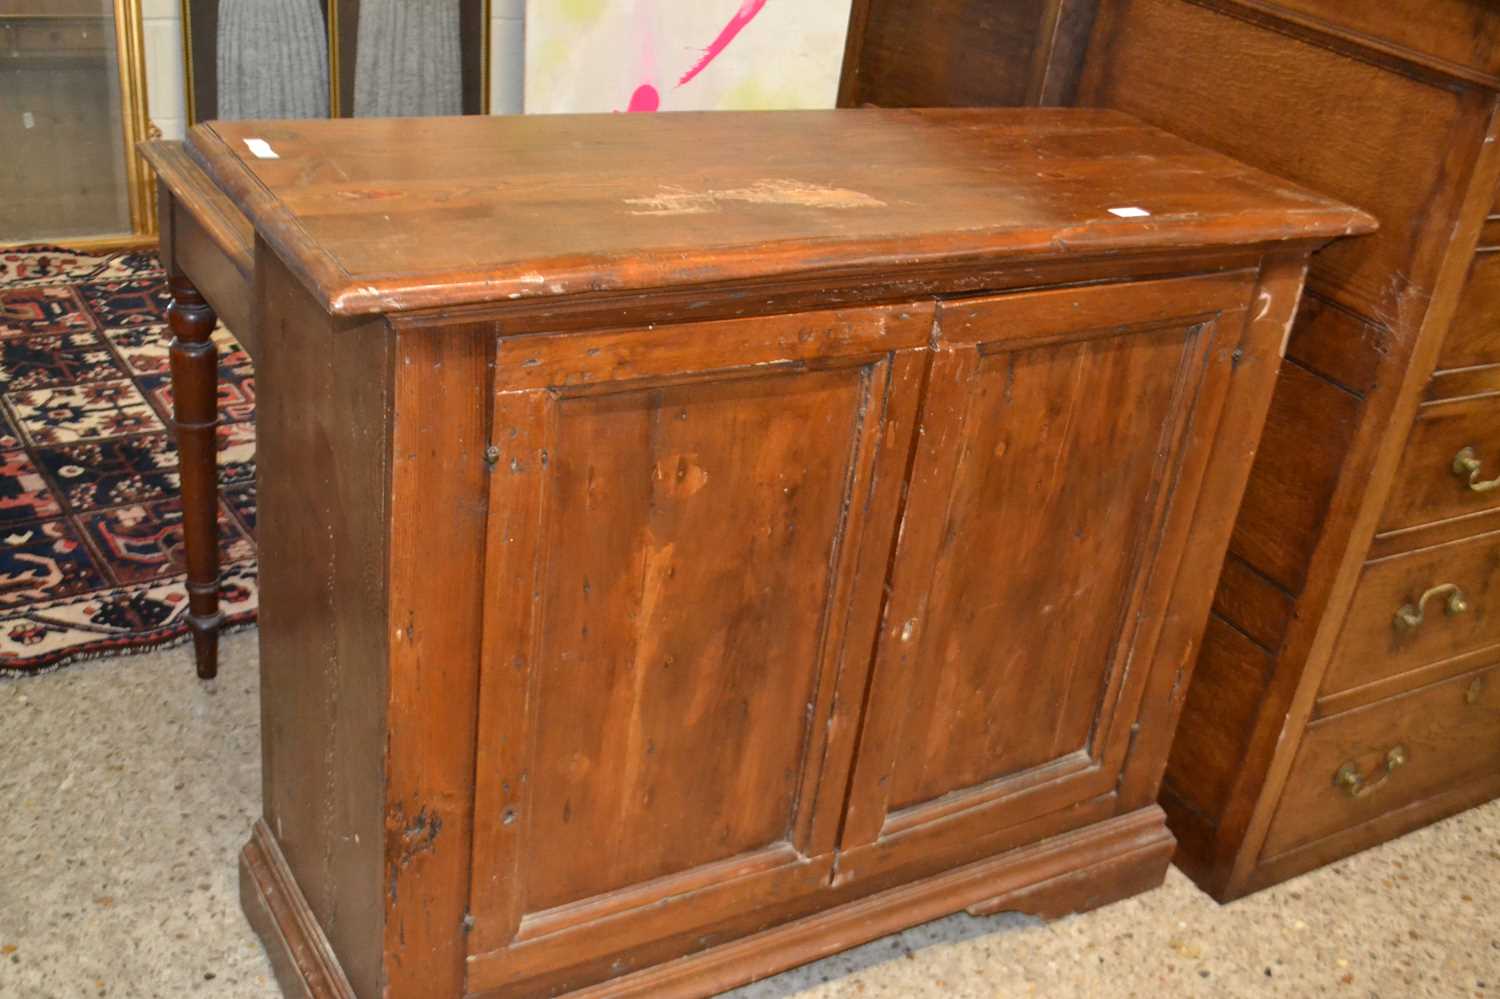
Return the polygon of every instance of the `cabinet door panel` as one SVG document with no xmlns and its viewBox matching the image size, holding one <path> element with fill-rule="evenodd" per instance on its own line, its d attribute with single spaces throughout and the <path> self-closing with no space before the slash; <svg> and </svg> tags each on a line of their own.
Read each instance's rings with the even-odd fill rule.
<svg viewBox="0 0 1500 999">
<path fill-rule="evenodd" d="M 522 979 L 618 954 L 627 966 L 639 944 L 709 926 L 724 913 L 753 904 L 772 906 L 825 887 L 852 749 L 857 693 L 834 698 L 842 682 L 862 692 L 893 535 L 900 475 L 909 451 L 931 305 L 898 314 L 871 310 L 713 324 L 678 330 L 578 335 L 568 354 L 599 360 L 590 372 L 547 363 L 549 342 L 501 344 L 493 434 L 499 454 L 492 474 L 476 811 L 473 945 L 495 980 Z M 764 360 L 788 332 L 793 343 L 824 343 L 824 357 Z M 650 345 L 657 335 L 681 348 L 666 366 Z"/>
<path fill-rule="evenodd" d="M 1191 516 L 1198 483 L 1179 483 L 1186 432 L 1193 419 L 1218 420 L 1222 380 L 1205 390 L 1209 356 L 1221 326 L 1241 323 L 1250 285 L 1236 277 L 1140 283 L 944 304 L 938 317 L 941 338 L 921 419 L 922 428 L 846 825 L 840 869 L 872 873 L 915 856 L 932 862 L 935 842 L 981 844 L 986 835 L 1050 812 L 1077 807 L 1115 787 L 1144 676 L 1129 677 L 1131 660 L 1149 662 L 1166 588 L 1151 581 L 1173 576 L 1178 553 L 1164 563 L 1159 550 L 1168 515 Z"/>
<path fill-rule="evenodd" d="M 1178 416 L 1184 366 L 1195 361 L 1198 333 L 1170 329 L 989 354 L 974 359 L 964 447 L 947 501 L 947 531 L 940 551 L 926 627 L 932 637 L 931 682 L 914 686 L 889 803 L 898 810 L 1086 750 L 1108 676 L 1129 630 L 1125 621 Z M 993 559 L 964 557 L 982 539 L 992 542 Z"/>
</svg>

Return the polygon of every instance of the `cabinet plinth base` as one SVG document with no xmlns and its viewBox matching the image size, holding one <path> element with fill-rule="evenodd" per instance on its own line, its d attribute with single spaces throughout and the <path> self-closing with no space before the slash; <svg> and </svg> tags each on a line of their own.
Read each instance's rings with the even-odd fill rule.
<svg viewBox="0 0 1500 999">
<path fill-rule="evenodd" d="M 712 995 L 821 958 L 900 930 L 963 910 L 979 916 L 1013 910 L 1049 919 L 1092 909 L 1161 885 L 1175 844 L 1158 806 L 1151 807 L 863 898 L 716 947 L 567 994 L 578 999 L 637 996 L 658 999 L 695 999 Z M 266 825 L 258 821 L 241 856 L 241 898 L 245 912 L 268 952 L 283 993 L 296 999 L 353 999 L 354 994 Z M 496 997 L 518 994 L 508 987 L 482 994 Z"/>
<path fill-rule="evenodd" d="M 355 993 L 342 971 L 323 932 L 316 921 L 275 840 L 263 821 L 257 821 L 240 856 L 240 894 L 243 911 L 267 951 L 279 986 L 287 999 L 355 999 Z"/>
</svg>

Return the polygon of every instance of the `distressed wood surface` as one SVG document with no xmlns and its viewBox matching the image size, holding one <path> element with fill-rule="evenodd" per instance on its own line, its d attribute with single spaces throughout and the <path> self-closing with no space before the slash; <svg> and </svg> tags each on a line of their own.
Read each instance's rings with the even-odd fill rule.
<svg viewBox="0 0 1500 999">
<path fill-rule="evenodd" d="M 1369 229 L 1370 221 L 1334 202 L 1110 111 L 989 109 L 979 110 L 758 112 L 656 115 L 214 122 L 193 128 L 187 149 L 332 313 L 350 314 L 627 289 L 655 289 L 798 275 L 827 277 L 826 283 L 1000 255 L 1012 260 L 1326 238 Z M 245 139 L 268 142 L 276 158 L 253 156 Z M 1109 208 L 1142 206 L 1150 217 L 1117 218 Z"/>
</svg>

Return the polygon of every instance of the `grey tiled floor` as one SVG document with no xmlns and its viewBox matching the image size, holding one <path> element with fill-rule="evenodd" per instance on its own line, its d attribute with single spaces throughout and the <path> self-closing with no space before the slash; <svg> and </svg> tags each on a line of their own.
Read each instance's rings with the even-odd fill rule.
<svg viewBox="0 0 1500 999">
<path fill-rule="evenodd" d="M 49 676 L 0 683 L 0 998 L 201 996 L 250 999 L 277 996 L 264 956 L 238 909 L 235 857 L 259 803 L 254 631 L 226 638 L 219 691 L 209 698 L 196 685 L 186 649 L 74 666 Z M 1165 888 L 1090 914 L 1047 924 L 1016 916 L 944 919 L 737 991 L 738 999 L 865 997 L 1176 996 L 1500 997 L 1500 807 L 1497 802 L 1227 907 L 1218 907 L 1174 870 Z"/>
</svg>

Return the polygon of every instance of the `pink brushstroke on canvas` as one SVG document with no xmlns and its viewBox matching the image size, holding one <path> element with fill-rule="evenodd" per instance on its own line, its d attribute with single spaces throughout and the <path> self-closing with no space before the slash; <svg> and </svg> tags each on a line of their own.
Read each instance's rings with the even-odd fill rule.
<svg viewBox="0 0 1500 999">
<path fill-rule="evenodd" d="M 638 87 L 633 93 L 626 112 L 654 112 L 658 110 L 660 105 L 660 94 L 654 85 L 647 83 Z"/>
<path fill-rule="evenodd" d="M 700 73 L 720 55 L 734 39 L 764 8 L 767 0 L 744 0 L 737 12 L 705 50 L 703 55 L 679 80 L 677 86 L 685 85 Z M 648 23 L 643 20 L 640 27 L 642 34 L 642 74 L 648 80 L 633 91 L 626 112 L 656 112 L 660 106 L 660 92 L 650 80 L 654 73 L 654 63 Z"/>
<path fill-rule="evenodd" d="M 756 17 L 765 6 L 766 0 L 745 0 L 737 12 L 705 51 L 702 57 L 678 82 L 678 87 L 688 83 L 722 53 L 738 34 L 745 27 Z"/>
</svg>

